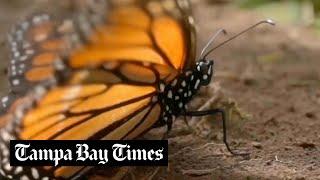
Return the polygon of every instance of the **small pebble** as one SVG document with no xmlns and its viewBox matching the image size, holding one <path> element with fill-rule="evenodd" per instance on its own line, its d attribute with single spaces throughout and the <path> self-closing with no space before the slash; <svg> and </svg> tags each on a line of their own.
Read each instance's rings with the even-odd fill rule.
<svg viewBox="0 0 320 180">
<path fill-rule="evenodd" d="M 267 164 L 268 166 L 272 164 L 272 162 L 274 161 L 270 160 L 266 162 L 266 166 Z"/>
<path fill-rule="evenodd" d="M 316 115 L 312 112 L 308 112 L 304 115 L 308 118 L 311 119 L 315 119 L 316 117 Z"/>
<path fill-rule="evenodd" d="M 296 180 L 305 180 L 305 177 L 301 175 L 299 175 L 299 176 L 294 179 Z"/>
<path fill-rule="evenodd" d="M 307 165 L 307 170 L 312 171 L 315 169 L 313 165 L 309 165 L 308 167 Z"/>
<path fill-rule="evenodd" d="M 305 149 L 315 149 L 316 147 L 317 146 L 313 143 L 309 142 L 300 142 L 302 143 L 298 143 L 297 145 Z"/>
<path fill-rule="evenodd" d="M 286 146 L 283 148 L 287 151 L 294 149 L 290 146 Z"/>
<path fill-rule="evenodd" d="M 262 149 L 262 144 L 259 142 L 255 142 L 257 141 L 251 143 L 253 147 L 257 148 L 258 149 Z"/>
</svg>

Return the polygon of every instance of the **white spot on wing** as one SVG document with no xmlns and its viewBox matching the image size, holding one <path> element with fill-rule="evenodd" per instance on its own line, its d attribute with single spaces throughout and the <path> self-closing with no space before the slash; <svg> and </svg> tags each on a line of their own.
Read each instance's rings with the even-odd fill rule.
<svg viewBox="0 0 320 180">
<path fill-rule="evenodd" d="M 0 170 L 0 174 L 5 177 L 6 176 L 5 172 L 1 169 Z"/>
<path fill-rule="evenodd" d="M 26 21 L 25 21 L 22 23 L 21 24 L 22 29 L 27 30 L 29 26 L 29 23 Z"/>
<path fill-rule="evenodd" d="M 197 81 L 196 81 L 194 89 L 198 89 L 198 88 L 200 81 L 198 78 Z"/>
<path fill-rule="evenodd" d="M 14 79 L 12 82 L 13 85 L 16 86 L 20 84 L 20 83 L 19 79 Z"/>
<path fill-rule="evenodd" d="M 177 82 L 177 79 L 175 79 L 171 84 L 171 86 L 175 86 Z"/>
<path fill-rule="evenodd" d="M 20 57 L 20 61 L 24 61 L 28 59 L 29 58 L 25 55 Z"/>
<path fill-rule="evenodd" d="M 22 109 L 18 109 L 15 114 L 18 119 L 21 119 L 22 118 L 24 114 L 23 115 Z"/>
<path fill-rule="evenodd" d="M 22 172 L 23 170 L 24 169 L 20 166 L 16 167 L 16 168 L 14 172 L 14 174 L 18 174 Z"/>
<path fill-rule="evenodd" d="M 16 47 L 17 46 L 17 42 L 10 40 L 8 41 L 11 41 L 11 46 Z"/>
<path fill-rule="evenodd" d="M 3 153 L 2 151 L 3 156 L 8 156 L 9 154 L 9 152 L 7 148 L 3 149 Z"/>
<path fill-rule="evenodd" d="M 29 180 L 29 177 L 25 175 L 23 176 L 22 176 L 20 180 Z"/>
<path fill-rule="evenodd" d="M 34 40 L 38 42 L 40 42 L 46 39 L 47 38 L 47 34 L 41 33 L 43 34 L 39 34 L 34 37 Z"/>
<path fill-rule="evenodd" d="M 1 101 L 4 103 L 5 103 L 10 99 L 8 98 L 10 97 L 7 96 L 3 97 Z"/>
<path fill-rule="evenodd" d="M 25 53 L 29 55 L 33 55 L 34 54 L 34 50 L 30 49 L 26 50 Z"/>
<path fill-rule="evenodd" d="M 31 172 L 33 177 L 36 179 L 40 178 L 39 177 L 39 173 L 37 169 L 33 168 L 31 168 Z"/>
<path fill-rule="evenodd" d="M 2 164 L 4 164 L 8 163 L 8 158 L 4 158 L 2 161 Z"/>
<path fill-rule="evenodd" d="M 164 92 L 165 86 L 165 85 L 161 83 L 160 86 L 160 92 Z"/>
<path fill-rule="evenodd" d="M 32 20 L 34 24 L 38 24 L 41 23 L 42 19 L 42 17 L 40 16 L 34 16 Z"/>
<path fill-rule="evenodd" d="M 12 165 L 11 167 L 9 163 L 7 163 L 4 165 L 4 169 L 8 171 L 11 171 L 12 169 Z"/>
<path fill-rule="evenodd" d="M 3 142 L 2 144 L 1 142 L 0 147 L 2 150 L 6 148 Z"/>
<path fill-rule="evenodd" d="M 9 142 L 12 138 L 10 134 L 9 136 L 9 133 L 5 130 L 3 130 L 1 134 L 2 137 L 4 141 Z"/>
<path fill-rule="evenodd" d="M 172 91 L 170 89 L 168 93 L 168 98 L 170 98 L 170 100 L 173 96 Z"/>
<path fill-rule="evenodd" d="M 14 54 L 17 50 L 17 47 L 16 46 L 12 46 L 11 49 L 11 50 Z"/>
<path fill-rule="evenodd" d="M 21 54 L 17 51 L 15 51 L 14 56 L 16 58 L 18 58 L 20 55 Z"/>
<path fill-rule="evenodd" d="M 186 87 L 186 81 L 184 81 L 180 84 L 184 87 Z"/>
<path fill-rule="evenodd" d="M 24 42 L 23 44 L 23 48 L 26 49 L 30 47 L 32 45 L 28 42 Z"/>
</svg>

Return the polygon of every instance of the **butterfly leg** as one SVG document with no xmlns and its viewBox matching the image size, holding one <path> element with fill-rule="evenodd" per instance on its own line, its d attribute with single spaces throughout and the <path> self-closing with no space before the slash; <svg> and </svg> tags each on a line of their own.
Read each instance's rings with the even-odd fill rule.
<svg viewBox="0 0 320 180">
<path fill-rule="evenodd" d="M 186 109 L 184 109 L 182 110 L 183 120 L 184 122 L 187 126 L 190 131 L 191 131 L 195 130 L 192 128 L 187 120 L 187 116 L 185 115 Z"/>
<path fill-rule="evenodd" d="M 227 140 L 227 135 L 226 118 L 225 111 L 221 109 L 210 109 L 212 110 L 198 111 L 193 111 L 185 112 L 185 116 L 194 116 L 199 117 L 203 116 L 212 115 L 220 114 L 222 118 L 223 132 L 223 141 L 227 149 L 231 154 L 236 155 L 248 155 L 248 153 L 240 153 L 232 151 Z"/>
<path fill-rule="evenodd" d="M 191 129 L 192 129 L 189 124 L 187 120 L 187 116 L 185 114 L 184 119 L 184 121 L 188 128 Z"/>
<path fill-rule="evenodd" d="M 169 134 L 170 130 L 171 132 L 173 122 L 171 118 L 169 118 L 166 123 L 167 126 L 167 130 L 164 134 L 162 138 L 162 140 L 164 140 L 168 138 Z"/>
<path fill-rule="evenodd" d="M 193 129 L 188 122 L 187 117 L 185 114 L 183 118 L 185 119 L 183 119 L 188 128 L 189 131 L 192 132 L 194 131 L 194 127 Z"/>
</svg>

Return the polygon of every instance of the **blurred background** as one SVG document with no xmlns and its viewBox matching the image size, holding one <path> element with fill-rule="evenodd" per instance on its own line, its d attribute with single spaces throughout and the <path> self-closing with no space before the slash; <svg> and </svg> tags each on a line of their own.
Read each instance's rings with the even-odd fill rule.
<svg viewBox="0 0 320 180">
<path fill-rule="evenodd" d="M 249 26 L 261 20 L 270 18 L 276 21 L 277 26 L 262 25 L 231 42 L 216 50 L 210 57 L 215 60 L 215 73 L 213 81 L 209 87 L 202 89 L 199 95 L 191 104 L 191 108 L 198 109 L 205 103 L 207 108 L 222 107 L 228 111 L 229 123 L 228 131 L 230 142 L 233 148 L 247 150 L 252 153 L 246 158 L 229 156 L 222 142 L 221 123 L 211 117 L 201 119 L 193 119 L 195 130 L 190 132 L 183 122 L 177 121 L 169 138 L 170 148 L 170 166 L 166 168 L 154 169 L 144 168 L 136 171 L 134 176 L 147 179 L 254 179 L 320 179 L 320 32 L 320 0 L 192 0 L 197 27 L 198 53 L 210 36 L 220 28 L 226 28 L 228 35 L 219 37 L 216 44 Z M 0 69 L 4 72 L 0 76 L 0 94 L 4 95 L 8 90 L 5 69 L 9 60 L 8 51 L 6 41 L 6 35 L 12 25 L 27 15 L 37 11 L 48 12 L 68 11 L 65 1 L 43 0 L 0 0 Z M 93 175 L 93 179 L 103 179 L 103 171 Z"/>
<path fill-rule="evenodd" d="M 319 32 L 320 24 L 320 1 L 316 0 L 211 0 L 211 3 L 232 3 L 239 7 L 257 12 L 265 16 L 272 17 L 279 22 L 287 24 L 291 24 L 300 26 L 311 27 L 315 29 L 315 30 Z"/>
</svg>

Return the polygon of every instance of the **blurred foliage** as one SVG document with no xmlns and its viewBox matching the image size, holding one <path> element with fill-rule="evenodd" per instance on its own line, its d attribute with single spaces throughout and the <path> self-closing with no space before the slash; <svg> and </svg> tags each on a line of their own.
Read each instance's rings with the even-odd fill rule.
<svg viewBox="0 0 320 180">
<path fill-rule="evenodd" d="M 232 1 L 242 7 L 256 10 L 267 17 L 269 17 L 281 22 L 282 23 L 289 23 L 298 25 L 309 26 L 315 27 L 320 33 L 320 0 L 236 0 Z"/>
<path fill-rule="evenodd" d="M 320 1 L 318 0 L 236 0 L 238 1 L 243 5 L 241 6 L 248 7 L 254 7 L 264 5 L 271 3 L 276 3 L 291 2 L 295 3 L 299 6 L 303 5 L 305 3 L 311 3 L 313 7 L 314 12 L 317 14 L 319 14 L 320 12 Z"/>
</svg>

